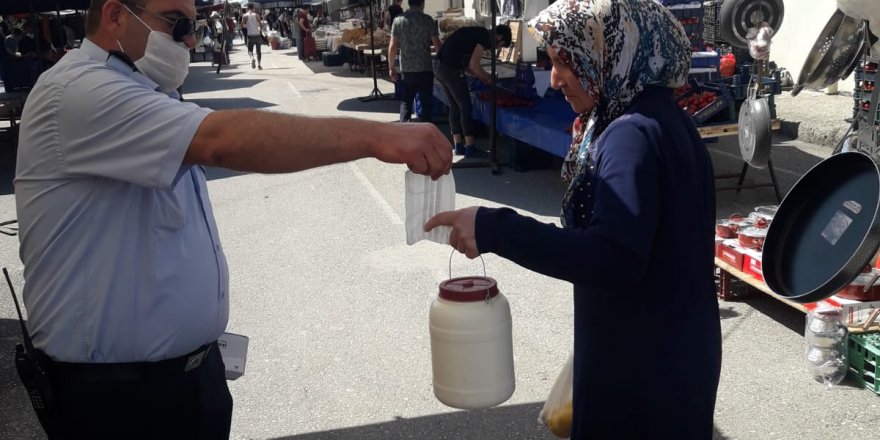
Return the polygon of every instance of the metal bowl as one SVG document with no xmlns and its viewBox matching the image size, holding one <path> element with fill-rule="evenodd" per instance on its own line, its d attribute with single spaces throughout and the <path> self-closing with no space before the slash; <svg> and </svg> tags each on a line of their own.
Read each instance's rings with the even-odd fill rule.
<svg viewBox="0 0 880 440">
<path fill-rule="evenodd" d="M 866 24 L 864 20 L 847 16 L 838 9 L 834 13 L 819 36 L 808 56 L 800 73 L 797 84 L 790 94 L 795 97 L 802 89 L 807 88 L 817 90 L 824 88 L 848 76 L 856 66 L 860 57 L 864 53 L 866 42 Z"/>
</svg>

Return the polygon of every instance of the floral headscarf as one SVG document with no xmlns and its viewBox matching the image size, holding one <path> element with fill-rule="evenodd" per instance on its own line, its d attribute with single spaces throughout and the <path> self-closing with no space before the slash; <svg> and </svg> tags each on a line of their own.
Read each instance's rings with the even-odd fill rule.
<svg viewBox="0 0 880 440">
<path fill-rule="evenodd" d="M 622 115 L 632 102 L 646 86 L 653 85 L 675 88 L 685 84 L 690 66 L 691 50 L 689 41 L 680 23 L 665 7 L 650 0 L 558 0 L 529 22 L 530 29 L 543 44 L 551 46 L 581 81 L 589 96 L 597 103 L 592 112 L 579 115 L 574 123 L 573 140 L 562 170 L 563 179 L 571 183 L 564 202 L 569 200 L 573 191 L 584 178 L 590 145 L 597 139 L 613 120 Z"/>
</svg>

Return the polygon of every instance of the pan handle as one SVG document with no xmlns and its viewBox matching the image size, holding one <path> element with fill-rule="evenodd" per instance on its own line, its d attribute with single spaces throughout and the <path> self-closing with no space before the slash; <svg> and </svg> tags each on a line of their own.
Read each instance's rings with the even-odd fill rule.
<svg viewBox="0 0 880 440">
<path fill-rule="evenodd" d="M 875 284 L 880 276 L 880 271 L 874 268 L 871 269 L 872 275 L 872 277 L 868 283 L 864 286 L 863 293 L 867 293 Z"/>
</svg>

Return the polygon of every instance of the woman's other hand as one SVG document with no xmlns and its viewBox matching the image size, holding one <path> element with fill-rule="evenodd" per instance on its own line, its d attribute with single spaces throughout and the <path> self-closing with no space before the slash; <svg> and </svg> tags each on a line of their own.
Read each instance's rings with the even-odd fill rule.
<svg viewBox="0 0 880 440">
<path fill-rule="evenodd" d="M 449 244 L 461 253 L 472 259 L 478 257 L 480 253 L 477 247 L 475 233 L 475 221 L 477 212 L 480 207 L 470 207 L 463 209 L 443 212 L 436 215 L 429 220 L 423 227 L 426 232 L 431 230 L 438 226 L 448 226 L 452 228 L 449 240 Z"/>
</svg>

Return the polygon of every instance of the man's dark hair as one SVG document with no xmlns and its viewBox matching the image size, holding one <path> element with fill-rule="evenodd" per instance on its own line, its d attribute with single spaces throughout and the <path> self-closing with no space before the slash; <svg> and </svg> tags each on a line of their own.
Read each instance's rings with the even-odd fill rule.
<svg viewBox="0 0 880 440">
<path fill-rule="evenodd" d="M 249 10 L 253 10 L 254 8 L 254 4 L 252 3 L 248 3 L 247 5 L 247 9 Z"/>
<path fill-rule="evenodd" d="M 103 8 L 107 0 L 91 0 L 90 6 L 86 16 L 86 35 L 92 35 L 98 31 L 99 27 Z M 121 0 L 121 3 L 128 5 L 138 5 L 143 6 L 150 0 Z"/>
<path fill-rule="evenodd" d="M 408 0 L 408 3 L 409 7 L 413 8 L 417 8 L 424 7 L 425 3 L 425 0 Z"/>
<path fill-rule="evenodd" d="M 501 46 L 509 46 L 512 41 L 512 34 L 510 26 L 501 24 L 503 25 L 497 25 L 495 31 L 496 35 L 502 36 Z"/>
</svg>

